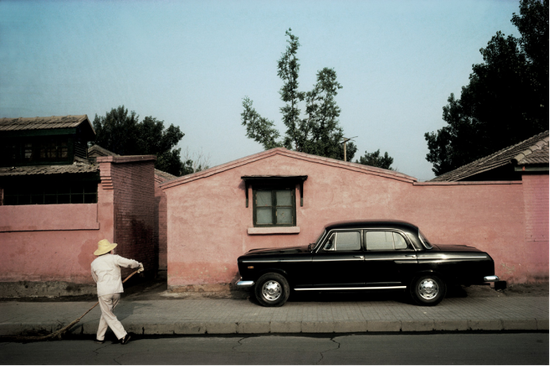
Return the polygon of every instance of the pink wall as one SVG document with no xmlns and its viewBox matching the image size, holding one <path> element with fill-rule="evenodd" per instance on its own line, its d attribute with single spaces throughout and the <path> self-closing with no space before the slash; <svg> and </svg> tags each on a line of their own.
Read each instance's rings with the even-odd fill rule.
<svg viewBox="0 0 550 366">
<path fill-rule="evenodd" d="M 11 206 L 0 206 L 0 282 L 34 281 L 38 282 L 57 281 L 85 284 L 93 284 L 90 272 L 90 264 L 95 257 L 93 253 L 97 247 L 97 242 L 104 238 L 112 242 L 118 240 L 120 252 L 145 262 L 150 261 L 149 268 L 156 268 L 156 262 L 152 240 L 152 230 L 154 210 L 154 193 L 153 172 L 154 156 L 138 157 L 107 157 L 97 158 L 100 168 L 101 183 L 98 188 L 98 204 L 33 205 Z"/>
<path fill-rule="evenodd" d="M 63 281 L 79 283 L 85 283 L 90 282 L 90 264 L 98 241 L 102 239 L 102 234 L 98 218 L 98 204 L 76 204 L 74 205 L 40 205 L 18 206 L 0 206 L 0 278 L 0 282 L 31 281 Z"/>
<path fill-rule="evenodd" d="M 511 282 L 524 282 L 547 278 L 548 273 L 530 267 L 530 257 L 525 253 L 525 214 L 522 182 L 462 183 L 417 183 L 414 178 L 395 172 L 293 152 L 283 149 L 274 149 L 198 173 L 171 181 L 162 185 L 167 195 L 168 217 L 168 286 L 173 289 L 189 286 L 227 284 L 237 277 L 236 258 L 252 248 L 304 245 L 315 241 L 325 224 L 341 220 L 372 219 L 394 219 L 408 221 L 418 225 L 432 241 L 442 243 L 470 244 L 489 252 L 495 258 L 497 275 Z M 252 204 L 245 206 L 245 186 L 241 177 L 248 175 L 308 175 L 304 185 L 304 205 L 300 208 L 298 200 L 296 234 L 283 234 L 284 230 L 273 230 L 269 235 L 255 235 L 252 223 Z"/>
<path fill-rule="evenodd" d="M 540 280 L 545 280 L 544 273 L 547 279 L 549 268 L 549 222 L 548 218 L 549 210 L 549 175 L 523 175 L 524 197 L 524 202 L 526 222 L 525 233 L 526 249 L 526 257 L 531 266 L 535 276 L 541 276 Z"/>
</svg>

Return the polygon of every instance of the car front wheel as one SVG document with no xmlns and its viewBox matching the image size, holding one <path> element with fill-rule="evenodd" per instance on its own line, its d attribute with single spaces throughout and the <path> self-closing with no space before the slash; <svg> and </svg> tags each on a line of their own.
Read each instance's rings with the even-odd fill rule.
<svg viewBox="0 0 550 366">
<path fill-rule="evenodd" d="M 288 299 L 290 292 L 289 284 L 285 277 L 277 273 L 266 273 L 259 278 L 255 287 L 255 296 L 257 300 L 262 306 L 271 307 L 275 307 L 282 306 Z"/>
<path fill-rule="evenodd" d="M 446 285 L 438 276 L 431 274 L 423 275 L 416 278 L 412 283 L 410 289 L 410 293 L 411 297 L 416 304 L 426 306 L 434 306 L 441 302 L 445 295 L 446 291 Z"/>
</svg>

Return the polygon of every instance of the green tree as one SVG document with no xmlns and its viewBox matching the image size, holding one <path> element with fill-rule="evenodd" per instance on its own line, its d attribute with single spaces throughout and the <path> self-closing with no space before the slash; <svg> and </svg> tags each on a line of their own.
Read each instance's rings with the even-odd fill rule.
<svg viewBox="0 0 550 366">
<path fill-rule="evenodd" d="M 121 155 L 140 155 L 149 154 L 158 156 L 154 167 L 177 176 L 193 173 L 192 161 L 181 162 L 180 149 L 175 147 L 184 136 L 179 127 L 171 125 L 165 130 L 164 122 L 150 116 L 146 117 L 140 123 L 139 116 L 133 111 L 129 112 L 123 105 L 118 108 L 114 108 L 103 116 L 95 115 L 93 125 L 96 132 L 96 144 L 106 149 Z"/>
<path fill-rule="evenodd" d="M 355 163 L 377 167 L 390 170 L 394 170 L 391 166 L 394 160 L 393 158 L 389 156 L 386 151 L 383 156 L 380 156 L 380 149 L 372 153 L 365 151 L 365 155 L 360 157 L 360 159 Z"/>
<path fill-rule="evenodd" d="M 460 98 L 456 99 L 453 93 L 448 99 L 448 104 L 443 107 L 443 120 L 448 124 L 438 131 L 424 134 L 430 151 L 425 158 L 434 165 L 432 169 L 437 176 L 506 147 L 526 139 L 548 128 L 548 0 L 522 0 L 520 6 L 520 15 L 513 14 L 512 22 L 519 30 L 521 37 L 506 36 L 499 31 L 488 43 L 487 47 L 480 50 L 483 57 L 483 63 L 473 65 L 468 85 L 462 87 Z"/>
<path fill-rule="evenodd" d="M 342 87 L 337 81 L 336 73 L 333 69 L 325 68 L 317 72 L 317 81 L 312 90 L 308 92 L 299 91 L 298 79 L 300 66 L 297 56 L 299 45 L 298 38 L 289 30 L 285 32 L 288 37 L 286 49 L 278 63 L 278 75 L 284 83 L 279 92 L 282 100 L 285 104 L 280 110 L 282 115 L 282 121 L 286 128 L 284 137 L 280 139 L 280 134 L 272 121 L 263 117 L 254 109 L 252 100 L 247 97 L 243 99 L 242 125 L 246 126 L 246 136 L 261 144 L 265 149 L 281 147 L 301 152 L 338 159 L 345 158 L 342 143 L 344 134 L 338 120 L 340 109 L 337 105 L 335 99 L 338 92 Z M 347 156 L 350 161 L 358 148 L 353 143 L 348 143 L 347 148 Z M 299 106 L 305 103 L 305 111 L 304 116 Z"/>
</svg>

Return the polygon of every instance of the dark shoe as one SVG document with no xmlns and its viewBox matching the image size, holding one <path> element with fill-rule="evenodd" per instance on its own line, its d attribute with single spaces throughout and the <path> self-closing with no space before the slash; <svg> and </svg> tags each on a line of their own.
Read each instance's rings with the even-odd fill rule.
<svg viewBox="0 0 550 366">
<path fill-rule="evenodd" d="M 105 340 L 101 340 L 95 339 L 95 343 L 102 344 L 106 341 Z"/>
<path fill-rule="evenodd" d="M 124 345 L 128 343 L 131 337 L 130 334 L 126 334 L 123 338 L 120 339 L 120 343 Z"/>
</svg>

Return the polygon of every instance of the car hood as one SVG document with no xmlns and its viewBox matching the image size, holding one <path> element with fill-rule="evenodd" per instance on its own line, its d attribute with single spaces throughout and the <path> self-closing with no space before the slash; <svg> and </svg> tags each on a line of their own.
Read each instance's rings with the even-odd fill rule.
<svg viewBox="0 0 550 366">
<path fill-rule="evenodd" d="M 437 249 L 438 250 L 446 252 L 480 252 L 482 251 L 472 246 L 465 245 L 451 244 L 433 244 L 433 247 Z"/>
<path fill-rule="evenodd" d="M 294 254 L 298 253 L 309 252 L 307 244 L 306 246 L 301 246 L 282 248 L 265 248 L 253 249 L 247 252 L 245 255 L 269 255 L 278 254 L 276 255 L 285 254 Z"/>
</svg>

